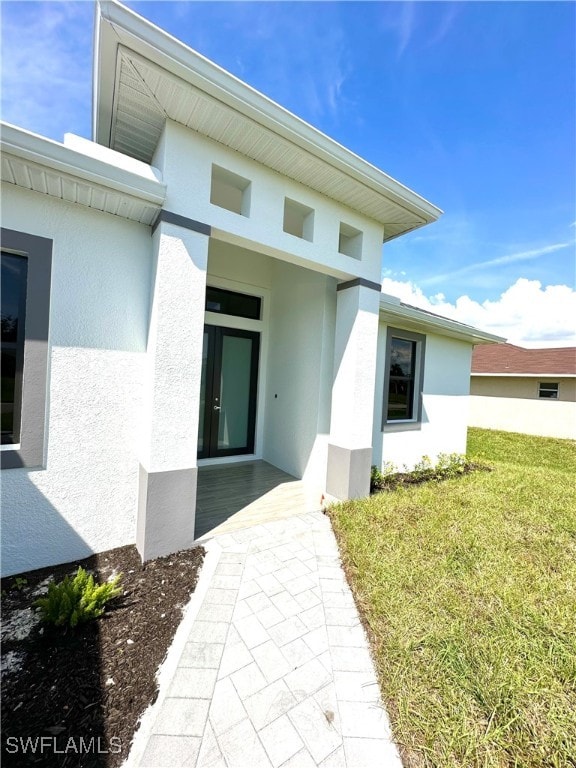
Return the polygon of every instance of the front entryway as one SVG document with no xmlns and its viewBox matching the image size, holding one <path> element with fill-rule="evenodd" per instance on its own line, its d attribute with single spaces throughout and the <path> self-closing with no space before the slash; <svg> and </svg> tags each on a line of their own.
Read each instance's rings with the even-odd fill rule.
<svg viewBox="0 0 576 768">
<path fill-rule="evenodd" d="M 207 325 L 204 329 L 198 445 L 198 458 L 207 458 L 249 454 L 254 452 L 260 333 L 239 329 Z"/>
<path fill-rule="evenodd" d="M 300 515 L 321 509 L 320 495 L 308 489 L 302 481 L 263 461 L 250 461 L 214 466 L 200 466 L 198 474 L 195 523 L 195 539 L 239 530 L 250 526 Z"/>
</svg>

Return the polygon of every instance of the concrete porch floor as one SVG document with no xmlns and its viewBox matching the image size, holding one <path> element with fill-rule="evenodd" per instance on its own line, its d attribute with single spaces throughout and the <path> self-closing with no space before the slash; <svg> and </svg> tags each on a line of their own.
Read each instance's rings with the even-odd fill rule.
<svg viewBox="0 0 576 768">
<path fill-rule="evenodd" d="M 321 505 L 319 494 L 312 494 L 302 481 L 263 461 L 251 461 L 212 466 L 200 466 L 198 474 L 195 532 L 196 539 L 227 533 L 242 528 L 319 510 Z"/>
</svg>

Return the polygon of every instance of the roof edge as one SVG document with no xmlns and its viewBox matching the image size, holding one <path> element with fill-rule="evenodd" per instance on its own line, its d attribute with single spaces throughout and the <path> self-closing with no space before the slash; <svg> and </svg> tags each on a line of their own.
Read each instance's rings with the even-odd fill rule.
<svg viewBox="0 0 576 768">
<path fill-rule="evenodd" d="M 398 318 L 420 328 L 432 329 L 443 335 L 477 344 L 495 344 L 505 342 L 505 338 L 478 329 L 460 322 L 438 315 L 433 314 L 421 309 L 404 304 L 399 299 L 385 294 L 380 299 L 380 314 L 391 316 L 394 320 Z"/>
<path fill-rule="evenodd" d="M 110 82 L 104 83 L 104 73 L 108 73 L 113 83 L 116 63 L 115 49 L 121 44 L 146 57 L 151 61 L 267 128 L 375 191 L 397 202 L 424 219 L 424 224 L 436 221 L 444 211 L 317 129 L 166 32 L 115 0 L 100 0 L 98 4 L 95 34 L 95 48 L 93 121 L 94 141 L 109 144 L 114 94 Z"/>
<path fill-rule="evenodd" d="M 476 372 L 472 370 L 471 373 L 472 376 L 485 377 L 510 378 L 576 378 L 576 373 L 550 372 L 550 371 L 538 373 L 510 372 L 506 373 L 490 372 Z"/>
<path fill-rule="evenodd" d="M 55 141 L 0 120 L 0 141 L 3 152 L 77 178 L 89 183 L 108 188 L 116 192 L 134 197 L 159 207 L 163 204 L 166 194 L 166 185 L 158 179 L 152 167 L 134 160 L 134 171 L 123 168 L 103 158 L 99 158 L 79 150 L 83 143 L 91 144 L 102 152 L 103 148 L 79 137 L 75 137 L 76 148 Z M 136 169 L 136 162 L 142 166 L 139 173 Z M 114 150 L 104 150 L 109 153 Z"/>
</svg>

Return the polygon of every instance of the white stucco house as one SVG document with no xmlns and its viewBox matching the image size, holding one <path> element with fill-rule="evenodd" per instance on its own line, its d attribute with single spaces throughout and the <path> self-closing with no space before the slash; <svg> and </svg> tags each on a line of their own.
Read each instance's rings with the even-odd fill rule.
<svg viewBox="0 0 576 768">
<path fill-rule="evenodd" d="M 195 503 L 198 468 L 216 462 L 263 460 L 300 479 L 316 492 L 342 499 L 368 494 L 371 465 L 391 461 L 400 466 L 440 452 L 465 452 L 471 352 L 474 344 L 501 340 L 462 324 L 426 313 L 381 294 L 382 243 L 438 219 L 438 208 L 120 4 L 103 2 L 97 9 L 94 71 L 93 142 L 68 134 L 61 144 L 10 125 L 2 124 L 2 538 L 4 575 L 68 560 L 134 542 L 145 560 L 190 546 L 195 539 Z"/>
</svg>

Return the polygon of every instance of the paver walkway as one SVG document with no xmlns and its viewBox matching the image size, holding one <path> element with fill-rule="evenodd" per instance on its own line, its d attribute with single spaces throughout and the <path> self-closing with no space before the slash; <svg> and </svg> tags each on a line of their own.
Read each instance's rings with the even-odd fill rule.
<svg viewBox="0 0 576 768">
<path fill-rule="evenodd" d="M 402 768 L 398 753 L 391 739 L 387 716 L 379 701 L 379 692 L 365 634 L 341 567 L 336 543 L 328 518 L 318 511 L 254 526 L 215 537 L 206 543 L 207 555 L 195 595 L 171 650 L 172 666 L 165 674 L 158 701 L 145 717 L 127 765 L 142 768 L 189 766 L 193 768 Z"/>
</svg>

